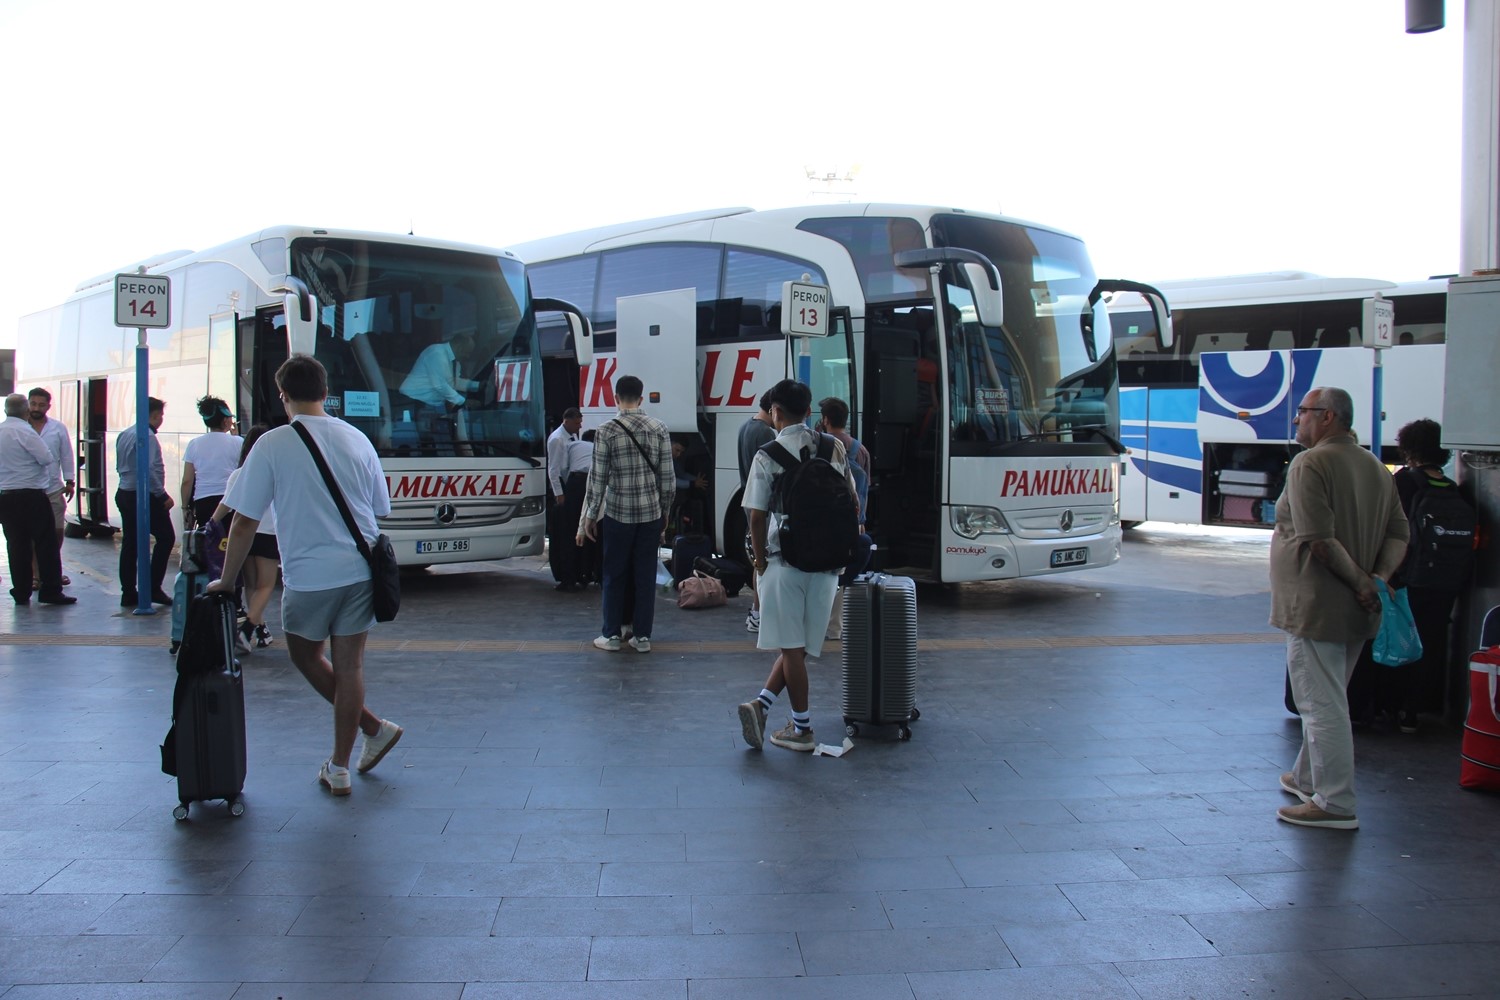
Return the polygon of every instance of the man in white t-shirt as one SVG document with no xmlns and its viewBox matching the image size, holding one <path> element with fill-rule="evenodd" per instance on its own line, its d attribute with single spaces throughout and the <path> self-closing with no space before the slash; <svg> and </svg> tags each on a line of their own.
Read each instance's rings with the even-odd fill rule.
<svg viewBox="0 0 1500 1000">
<path fill-rule="evenodd" d="M 320 767 L 319 780 L 334 795 L 348 795 L 352 789 L 348 766 L 357 729 L 366 735 L 357 770 L 364 772 L 374 767 L 400 738 L 402 728 L 375 715 L 364 706 L 363 658 L 368 630 L 375 624 L 370 568 L 346 526 L 305 442 L 290 424 L 265 433 L 251 452 L 223 502 L 235 510 L 221 577 L 209 585 L 208 591 L 231 594 L 263 515 L 274 502 L 283 574 L 282 620 L 287 647 L 294 664 L 318 693 L 334 705 L 334 752 Z M 308 430 L 340 486 L 355 523 L 367 541 L 378 536 L 378 518 L 390 515 L 390 502 L 379 460 L 368 439 L 358 429 L 324 412 L 328 375 L 320 363 L 306 355 L 292 355 L 275 374 L 287 416 Z M 330 657 L 323 656 L 324 641 L 329 643 Z"/>
</svg>

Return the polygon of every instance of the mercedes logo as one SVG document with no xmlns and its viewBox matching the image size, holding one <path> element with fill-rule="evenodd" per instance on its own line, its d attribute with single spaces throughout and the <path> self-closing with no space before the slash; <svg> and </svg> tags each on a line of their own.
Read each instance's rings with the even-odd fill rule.
<svg viewBox="0 0 1500 1000">
<path fill-rule="evenodd" d="M 1059 521 L 1061 531 L 1065 533 L 1071 531 L 1074 523 L 1074 515 L 1071 509 L 1063 511 Z"/>
<path fill-rule="evenodd" d="M 455 520 L 457 516 L 457 509 L 454 504 L 445 502 L 437 505 L 434 510 L 434 517 L 437 522 L 441 524 L 452 524 Z"/>
</svg>

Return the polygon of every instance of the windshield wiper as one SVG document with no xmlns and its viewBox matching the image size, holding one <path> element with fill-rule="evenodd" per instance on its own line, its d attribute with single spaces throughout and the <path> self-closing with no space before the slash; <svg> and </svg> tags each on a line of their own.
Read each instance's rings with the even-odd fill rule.
<svg viewBox="0 0 1500 1000">
<path fill-rule="evenodd" d="M 1101 438 L 1119 454 L 1124 454 L 1127 450 L 1121 442 L 1105 430 L 1105 425 L 1097 424 L 1079 425 L 1051 430 L 1045 430 L 1023 435 L 1014 439 L 1009 443 L 1020 443 L 1051 438 L 1059 438 L 1066 433 L 1074 433 L 1080 431 L 1087 431 Z"/>
<path fill-rule="evenodd" d="M 543 463 L 538 459 L 524 452 L 517 446 L 499 442 L 475 442 L 506 457 L 511 457 L 528 461 L 533 468 L 540 467 Z"/>
</svg>

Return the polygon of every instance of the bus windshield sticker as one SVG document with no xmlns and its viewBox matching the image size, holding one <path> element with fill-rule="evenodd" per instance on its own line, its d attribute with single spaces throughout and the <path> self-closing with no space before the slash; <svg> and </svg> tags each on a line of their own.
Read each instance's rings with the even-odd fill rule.
<svg viewBox="0 0 1500 1000">
<path fill-rule="evenodd" d="M 347 390 L 343 394 L 345 406 L 344 415 L 348 417 L 380 417 L 380 396 L 379 392 Z"/>
<path fill-rule="evenodd" d="M 1010 408 L 1010 400 L 1008 391 L 1003 387 L 987 388 L 981 387 L 976 390 L 976 407 L 979 412 L 994 415 L 1004 415 L 1008 413 Z"/>
</svg>

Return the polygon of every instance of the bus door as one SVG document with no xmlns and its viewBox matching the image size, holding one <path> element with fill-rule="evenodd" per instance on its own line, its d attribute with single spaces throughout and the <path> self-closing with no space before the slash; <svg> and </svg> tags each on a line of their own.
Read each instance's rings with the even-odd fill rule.
<svg viewBox="0 0 1500 1000">
<path fill-rule="evenodd" d="M 237 374 L 239 355 L 237 348 L 236 316 L 232 311 L 210 315 L 208 330 L 208 394 L 224 400 L 234 412 L 236 421 L 241 424 L 241 432 L 250 426 L 244 421 L 247 414 L 238 408 L 237 389 Z"/>
<path fill-rule="evenodd" d="M 107 389 L 108 380 L 104 378 L 64 381 L 60 387 L 60 417 L 74 429 L 77 468 L 72 517 L 64 528 L 68 537 L 83 537 L 89 534 L 107 538 L 113 535 L 114 529 L 109 523 L 106 449 L 105 444 Z"/>
<path fill-rule="evenodd" d="M 937 541 L 939 465 L 942 453 L 941 436 L 943 432 L 941 370 L 933 310 L 930 304 L 913 306 L 876 306 L 867 311 L 864 335 L 865 366 L 860 411 L 864 418 L 849 430 L 870 450 L 872 469 L 866 526 L 877 544 L 874 566 L 931 570 Z"/>
<path fill-rule="evenodd" d="M 290 355 L 285 316 L 280 306 L 257 310 L 253 323 L 253 336 L 241 336 L 237 346 L 239 362 L 238 375 L 241 381 L 239 396 L 241 406 L 248 406 L 250 424 L 260 423 L 275 427 L 289 422 L 275 382 L 275 373 Z"/>
</svg>

